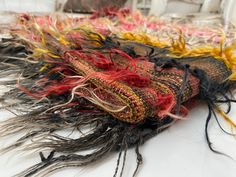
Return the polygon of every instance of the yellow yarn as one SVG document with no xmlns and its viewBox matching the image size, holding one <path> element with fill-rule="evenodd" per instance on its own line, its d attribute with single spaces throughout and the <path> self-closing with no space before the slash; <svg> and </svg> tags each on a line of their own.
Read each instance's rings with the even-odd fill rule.
<svg viewBox="0 0 236 177">
<path fill-rule="evenodd" d="M 132 41 L 139 42 L 144 44 L 151 45 L 157 47 L 164 47 L 168 46 L 168 43 L 166 42 L 161 42 L 154 37 L 144 33 L 137 33 L 127 32 L 123 32 L 125 33 L 120 33 L 119 36 L 124 39 Z"/>
<path fill-rule="evenodd" d="M 236 128 L 236 124 L 230 117 L 229 119 L 229 115 L 228 117 L 224 112 L 225 111 L 223 111 L 219 108 L 217 108 L 217 110 L 222 117 L 233 127 Z"/>
<path fill-rule="evenodd" d="M 171 39 L 170 42 L 156 40 L 155 37 L 142 33 L 143 34 L 136 34 L 131 32 L 121 33 L 120 35 L 123 39 L 130 40 L 158 47 L 168 47 L 172 54 L 170 55 L 177 57 L 193 57 L 198 56 L 209 55 L 215 57 L 216 59 L 224 61 L 228 68 L 230 68 L 232 72 L 228 79 L 231 80 L 236 80 L 236 56 L 234 52 L 236 48 L 236 44 L 233 44 L 224 48 L 223 45 L 224 45 L 225 37 L 224 33 L 223 33 L 221 42 L 220 43 L 219 47 L 211 46 L 206 44 L 206 45 L 199 47 L 191 49 L 190 49 L 186 47 L 186 43 L 183 35 L 181 31 L 178 40 Z"/>
</svg>

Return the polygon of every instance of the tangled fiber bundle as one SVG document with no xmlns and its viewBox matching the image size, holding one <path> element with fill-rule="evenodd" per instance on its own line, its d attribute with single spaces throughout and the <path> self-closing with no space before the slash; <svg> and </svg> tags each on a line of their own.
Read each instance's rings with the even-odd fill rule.
<svg viewBox="0 0 236 177">
<path fill-rule="evenodd" d="M 208 47 L 204 46 L 188 49 L 182 33 L 179 34 L 179 38 L 168 43 L 154 40 L 155 36 L 147 38 L 132 31 L 123 35 L 106 30 L 96 29 L 85 25 L 86 19 L 75 21 L 71 19 L 53 20 L 49 17 L 35 18 L 28 16 L 22 16 L 19 21 L 21 24 L 11 32 L 13 39 L 3 39 L 0 46 L 0 77 L 3 78 L 10 75 L 17 75 L 17 77 L 0 83 L 7 86 L 11 89 L 3 94 L 1 100 L 3 107 L 14 112 L 16 116 L 1 123 L 0 136 L 7 136 L 21 132 L 29 131 L 14 143 L 2 149 L 1 152 L 6 152 L 18 148 L 38 151 L 42 161 L 15 176 L 24 176 L 45 175 L 66 167 L 85 166 L 104 157 L 113 151 L 119 151 L 119 156 L 114 176 L 117 176 L 120 165 L 120 159 L 123 153 L 124 160 L 120 174 L 122 176 L 127 148 L 134 147 L 137 155 L 137 168 L 133 171 L 135 176 L 142 161 L 142 157 L 139 151 L 139 146 L 152 137 L 169 127 L 178 120 L 185 119 L 189 109 L 188 105 L 195 100 L 203 100 L 208 106 L 209 111 L 205 126 L 206 139 L 210 149 L 216 153 L 220 153 L 212 147 L 208 134 L 208 124 L 212 117 L 218 120 L 218 112 L 232 126 L 236 128 L 236 124 L 226 115 L 230 112 L 231 103 L 235 101 L 229 93 L 233 90 L 236 78 L 235 65 L 234 46 L 223 46 L 223 39 L 219 46 Z M 87 128 L 91 129 L 86 133 L 82 133 L 79 138 L 66 137 L 60 134 L 60 130 L 68 130 L 80 132 Z M 219 107 L 220 102 L 228 104 L 228 110 L 224 111 Z M 49 157 L 44 156 L 44 151 L 50 151 Z M 87 154 L 80 153 L 89 150 Z M 231 133 L 223 129 L 227 134 Z"/>
</svg>

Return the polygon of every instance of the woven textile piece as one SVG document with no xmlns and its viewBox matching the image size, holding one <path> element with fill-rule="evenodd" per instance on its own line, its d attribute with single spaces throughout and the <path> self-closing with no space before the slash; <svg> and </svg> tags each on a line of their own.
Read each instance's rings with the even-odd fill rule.
<svg viewBox="0 0 236 177">
<path fill-rule="evenodd" d="M 39 152 L 42 161 L 19 174 L 17 176 L 30 176 L 39 175 L 43 176 L 61 168 L 87 165 L 104 157 L 113 151 L 119 151 L 119 157 L 114 176 L 116 176 L 120 165 L 121 154 L 131 147 L 135 147 L 137 156 L 137 167 L 134 171 L 134 177 L 142 160 L 139 150 L 139 146 L 149 139 L 180 120 L 185 119 L 189 109 L 204 101 L 208 106 L 209 111 L 205 127 L 206 139 L 210 149 L 217 153 L 222 153 L 212 148 L 208 133 L 208 125 L 211 118 L 221 116 L 235 129 L 235 123 L 226 115 L 230 110 L 231 102 L 235 102 L 230 93 L 234 90 L 235 78 L 235 66 L 236 60 L 233 41 L 228 41 L 227 35 L 221 35 L 221 40 L 205 41 L 200 37 L 195 45 L 190 45 L 190 34 L 185 33 L 180 27 L 186 30 L 187 26 L 178 24 L 176 32 L 172 29 L 174 24 L 165 25 L 153 17 L 142 17 L 136 14 L 132 16 L 126 9 L 114 12 L 108 10 L 101 14 L 97 13 L 87 18 L 73 19 L 69 18 L 35 17 L 27 15 L 21 15 L 15 27 L 11 29 L 12 39 L 2 39 L 0 46 L 0 78 L 11 76 L 7 81 L 2 81 L 1 84 L 10 87 L 9 91 L 5 92 L 1 98 L 2 107 L 12 111 L 16 116 L 1 123 L 0 136 L 7 136 L 21 132 L 27 133 L 11 145 L 2 148 L 1 152 L 6 152 L 19 148 L 30 151 L 35 150 Z M 83 133 L 77 138 L 63 136 L 58 132 L 65 130 L 80 132 L 89 128 L 88 133 Z M 147 24 L 147 31 L 141 32 L 134 28 L 128 28 L 136 23 Z M 164 35 L 160 39 L 157 33 L 164 34 L 163 29 L 169 29 L 169 39 Z M 224 111 L 219 107 L 220 102 L 228 104 L 228 110 Z M 79 153 L 86 150 L 91 150 L 89 154 L 83 155 Z M 195 32 L 191 36 L 197 36 L 199 31 L 195 28 Z M 218 35 L 209 28 L 206 32 Z M 45 151 L 50 152 L 48 157 L 43 156 Z"/>
</svg>

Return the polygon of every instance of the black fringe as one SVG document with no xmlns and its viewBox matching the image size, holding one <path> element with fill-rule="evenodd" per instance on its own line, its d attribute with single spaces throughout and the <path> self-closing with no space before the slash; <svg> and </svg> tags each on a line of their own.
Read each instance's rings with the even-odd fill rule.
<svg viewBox="0 0 236 177">
<path fill-rule="evenodd" d="M 19 174 L 16 177 L 28 177 L 37 174 L 44 176 L 62 168 L 85 166 L 107 156 L 113 151 L 119 152 L 116 169 L 114 175 L 116 177 L 120 168 L 120 164 L 123 152 L 123 161 L 121 168 L 120 177 L 122 176 L 126 159 L 126 153 L 128 148 L 134 147 L 137 155 L 137 166 L 134 172 L 133 177 L 137 174 L 139 167 L 142 162 L 142 156 L 139 151 L 139 147 L 149 139 L 169 127 L 175 121 L 169 117 L 164 119 L 148 118 L 143 122 L 136 125 L 125 123 L 112 118 L 112 116 L 98 109 L 82 98 L 74 98 L 81 104 L 70 107 L 61 107 L 45 112 L 45 111 L 54 106 L 59 104 L 63 104 L 65 100 L 69 100 L 70 92 L 61 96 L 51 96 L 44 100 L 37 102 L 14 86 L 17 78 L 0 84 L 8 86 L 12 89 L 2 96 L 1 101 L 3 108 L 16 110 L 16 117 L 8 120 L 1 124 L 0 136 L 6 136 L 17 133 L 21 131 L 34 130 L 27 133 L 13 144 L 7 147 L 3 148 L 1 152 L 6 152 L 21 147 L 27 150 L 38 150 L 42 161 Z M 226 92 L 230 90 L 232 83 L 228 82 L 220 83 L 215 82 L 209 79 L 204 71 L 200 69 L 190 69 L 189 65 L 185 60 L 170 58 L 165 54 L 169 53 L 168 49 L 155 48 L 146 45 L 135 43 L 140 48 L 147 51 L 145 54 L 151 62 L 155 63 L 156 68 L 174 67 L 184 70 L 183 82 L 177 98 L 176 114 L 180 111 L 182 92 L 188 81 L 188 75 L 192 74 L 200 79 L 200 93 L 196 99 L 204 100 L 208 105 L 209 113 L 206 120 L 205 129 L 206 140 L 209 147 L 214 153 L 224 154 L 213 149 L 208 133 L 208 125 L 213 115 L 218 120 L 214 110 L 217 103 L 226 103 L 228 106 L 227 114 L 231 108 L 231 102 L 236 102 L 227 96 Z M 9 75 L 22 74 L 24 80 L 20 83 L 27 88 L 32 88 L 34 81 L 41 77 L 48 76 L 53 80 L 60 79 L 60 75 L 48 75 L 47 69 L 42 73 L 34 73 L 46 64 L 45 63 L 25 60 L 29 53 L 24 46 L 18 44 L 14 41 L 4 41 L 0 46 L 0 79 Z M 119 39 L 113 40 L 108 38 L 101 43 L 104 45 L 96 50 L 112 48 L 118 48 L 124 51 L 132 57 L 137 57 L 140 55 L 134 49 L 130 43 Z M 76 139 L 62 136 L 57 133 L 61 130 L 71 130 L 79 132 L 85 127 L 89 127 L 91 131 Z M 87 110 L 93 110 L 93 112 L 83 113 L 85 112 L 73 111 L 81 108 Z M 42 150 L 49 150 L 50 153 L 46 158 L 43 153 Z M 80 153 L 87 150 L 93 151 L 85 155 L 81 155 Z M 29 144 L 25 145 L 33 137 L 36 141 Z M 120 42 L 126 42 L 127 44 L 120 47 Z M 9 99 L 18 101 L 9 104 Z M 217 121 L 221 129 L 223 129 Z"/>
</svg>

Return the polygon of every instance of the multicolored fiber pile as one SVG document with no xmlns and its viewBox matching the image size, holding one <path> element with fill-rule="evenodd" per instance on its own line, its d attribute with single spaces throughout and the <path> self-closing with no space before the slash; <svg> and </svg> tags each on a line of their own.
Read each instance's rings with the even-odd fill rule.
<svg viewBox="0 0 236 177">
<path fill-rule="evenodd" d="M 26 150 L 36 150 L 40 152 L 41 162 L 17 175 L 26 177 L 38 174 L 44 176 L 62 168 L 87 165 L 104 157 L 112 151 L 119 151 L 119 157 L 114 176 L 117 175 L 122 152 L 126 152 L 128 148 L 135 147 L 137 156 L 137 167 L 134 171 L 134 177 L 142 160 L 139 150 L 139 146 L 149 139 L 172 125 L 179 120 L 185 119 L 189 109 L 197 105 L 199 101 L 204 101 L 208 106 L 209 111 L 205 127 L 206 139 L 210 149 L 217 153 L 222 153 L 212 148 L 208 133 L 208 124 L 213 116 L 218 121 L 218 116 L 222 116 L 234 129 L 236 125 L 227 115 L 231 107 L 231 103 L 235 101 L 231 93 L 234 89 L 236 77 L 236 61 L 234 37 L 228 37 L 231 33 L 224 34 L 220 31 L 209 27 L 197 28 L 190 24 L 180 24 L 166 23 L 154 17 L 142 17 L 139 13 L 131 14 L 127 9 L 112 11 L 107 8 L 104 12 L 81 18 L 57 17 L 44 16 L 40 17 L 25 15 L 20 16 L 17 25 L 11 29 L 12 39 L 2 39 L 0 46 L 0 77 L 16 76 L 0 83 L 11 88 L 1 98 L 2 107 L 15 113 L 16 116 L 1 123 L 0 132 L 1 137 L 28 131 L 25 135 L 11 145 L 2 149 L 1 153 L 18 148 L 22 148 Z M 87 128 L 91 130 L 87 133 L 82 133 L 80 137 L 76 139 L 62 136 L 58 132 L 62 130 L 80 131 Z M 225 111 L 220 108 L 220 103 L 226 103 L 229 108 Z M 50 155 L 46 158 L 43 154 L 44 151 L 51 151 Z M 79 154 L 86 150 L 91 150 L 89 154 L 83 155 Z M 120 175 L 122 176 L 123 166 Z"/>
</svg>

